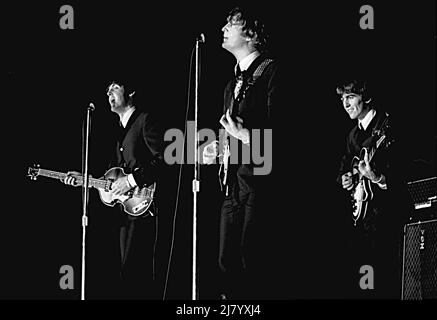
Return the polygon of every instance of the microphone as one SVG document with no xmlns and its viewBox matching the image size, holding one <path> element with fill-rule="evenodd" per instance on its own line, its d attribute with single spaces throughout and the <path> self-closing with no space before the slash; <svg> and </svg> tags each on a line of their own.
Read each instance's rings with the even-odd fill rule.
<svg viewBox="0 0 437 320">
<path fill-rule="evenodd" d="M 87 108 L 88 110 L 93 111 L 95 110 L 95 107 L 93 103 L 92 104 L 91 102 Z"/>
<path fill-rule="evenodd" d="M 202 32 L 197 39 L 196 40 L 196 41 L 201 43 L 205 43 L 205 36 Z"/>
</svg>

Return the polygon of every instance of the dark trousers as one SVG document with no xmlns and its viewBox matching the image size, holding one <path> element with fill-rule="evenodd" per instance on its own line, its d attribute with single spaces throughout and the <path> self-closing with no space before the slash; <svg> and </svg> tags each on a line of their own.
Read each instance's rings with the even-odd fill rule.
<svg viewBox="0 0 437 320">
<path fill-rule="evenodd" d="M 228 299 L 247 299 L 256 298 L 260 295 L 261 283 L 262 279 L 257 270 L 260 265 L 256 262 L 262 258 L 262 248 L 257 243 L 262 235 L 258 234 L 259 225 L 257 207 L 257 199 L 254 192 L 246 193 L 239 192 L 237 197 L 235 194 L 225 197 L 221 210 L 219 253 L 219 265 L 221 272 L 221 281 L 222 291 Z"/>
<path fill-rule="evenodd" d="M 120 299 L 159 299 L 155 277 L 155 254 L 157 234 L 158 216 L 148 216 L 136 218 L 127 217 L 120 229 L 120 255 L 121 259 L 120 278 Z"/>
</svg>

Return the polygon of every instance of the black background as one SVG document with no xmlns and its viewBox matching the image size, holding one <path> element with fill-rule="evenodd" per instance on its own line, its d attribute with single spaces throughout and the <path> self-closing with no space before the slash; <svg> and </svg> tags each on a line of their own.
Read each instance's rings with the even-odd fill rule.
<svg viewBox="0 0 437 320">
<path fill-rule="evenodd" d="M 35 182 L 26 178 L 27 168 L 37 162 L 44 168 L 66 172 L 81 169 L 82 125 L 87 104 L 95 103 L 90 146 L 90 171 L 95 176 L 102 175 L 107 158 L 112 126 L 117 119 L 109 110 L 104 89 L 112 79 L 123 77 L 131 80 L 137 88 L 137 103 L 152 108 L 162 116 L 166 127 L 183 129 L 188 100 L 190 59 L 196 37 L 203 32 L 207 39 L 201 50 L 201 75 L 199 113 L 199 128 L 217 128 L 222 108 L 222 94 L 225 83 L 231 77 L 235 61 L 232 55 L 221 48 L 222 27 L 233 2 L 150 3 L 118 2 L 68 3 L 74 8 L 74 30 L 60 30 L 59 23 L 61 2 L 48 4 L 41 2 L 7 4 L 2 10 L 6 23 L 2 30 L 6 37 L 3 48 L 7 77 L 6 101 L 3 106 L 4 178 L 3 186 L 6 190 L 2 218 L 2 253 L 0 298 L 5 299 L 80 299 L 81 238 L 81 192 L 53 180 L 42 178 Z M 277 283 L 276 290 L 267 295 L 273 299 L 341 298 L 345 296 L 343 289 L 345 231 L 352 222 L 342 203 L 343 196 L 335 180 L 346 134 L 353 125 L 343 110 L 334 88 L 342 79 L 365 78 L 372 85 L 377 103 L 384 106 L 401 124 L 406 158 L 409 164 L 405 170 L 410 180 L 435 174 L 436 126 L 435 105 L 435 3 L 428 1 L 405 4 L 369 1 L 284 3 L 270 1 L 255 8 L 263 13 L 272 33 L 272 55 L 282 63 L 284 93 L 275 112 L 273 171 L 275 197 L 270 199 L 272 219 L 278 219 L 278 230 L 269 230 L 265 237 L 280 233 L 281 244 L 273 251 L 271 263 L 279 265 L 277 275 L 265 275 Z M 201 299 L 215 299 L 217 294 L 218 200 L 216 168 L 202 166 L 199 216 L 199 286 Z M 167 291 L 167 299 L 191 299 L 192 165 L 184 165 L 176 221 L 174 250 Z M 105 286 L 113 271 L 111 267 L 117 245 L 111 226 L 112 220 L 100 213 L 101 204 L 96 192 L 91 192 L 88 234 L 90 285 L 95 298 L 105 298 Z M 375 11 L 375 30 L 362 30 L 359 26 L 359 7 L 370 3 Z M 60 290 L 59 283 L 61 265 L 72 265 L 75 271 L 75 290 Z M 171 167 L 166 193 L 169 203 L 175 203 L 179 165 Z M 165 218 L 164 237 L 171 235 L 172 216 Z M 192 107 L 189 112 L 189 120 L 194 120 Z"/>
</svg>

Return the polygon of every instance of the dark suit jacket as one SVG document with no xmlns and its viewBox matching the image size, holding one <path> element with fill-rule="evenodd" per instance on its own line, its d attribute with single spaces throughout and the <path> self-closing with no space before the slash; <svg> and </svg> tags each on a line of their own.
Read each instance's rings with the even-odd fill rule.
<svg viewBox="0 0 437 320">
<path fill-rule="evenodd" d="M 243 127 L 250 130 L 255 129 L 272 129 L 272 113 L 277 97 L 278 78 L 277 74 L 278 66 L 276 61 L 272 61 L 264 70 L 262 74 L 256 81 L 254 85 L 249 87 L 241 101 L 234 101 L 234 91 L 236 80 L 232 79 L 226 86 L 224 92 L 224 114 L 232 105 L 232 111 L 231 115 L 235 118 L 237 116 L 243 119 Z M 242 163 L 240 151 L 240 164 L 229 165 L 228 178 L 229 184 L 238 186 L 238 189 L 245 192 L 250 192 L 254 191 L 262 177 L 253 174 L 254 165 L 253 161 L 247 164 Z M 251 81 L 253 74 L 257 68 L 265 59 L 266 55 L 259 55 L 252 63 L 245 73 L 242 91 L 245 87 Z M 246 147 L 239 140 L 239 151 Z M 260 143 L 252 140 L 252 133 L 250 145 L 253 148 L 254 143 Z M 263 134 L 261 139 L 263 140 Z"/>
<path fill-rule="evenodd" d="M 158 125 L 156 120 L 151 113 L 142 110 L 136 109 L 129 119 L 126 128 L 120 128 L 119 136 L 116 142 L 115 151 L 115 155 L 110 166 L 118 166 L 123 168 L 126 174 L 132 173 L 135 180 L 139 186 L 152 184 L 158 180 L 162 170 L 163 164 L 163 135 L 162 128 Z"/>
</svg>

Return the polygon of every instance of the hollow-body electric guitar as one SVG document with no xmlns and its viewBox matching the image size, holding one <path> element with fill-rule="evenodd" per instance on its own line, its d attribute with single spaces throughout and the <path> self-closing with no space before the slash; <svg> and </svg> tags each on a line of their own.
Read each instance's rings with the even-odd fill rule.
<svg viewBox="0 0 437 320">
<path fill-rule="evenodd" d="M 114 195 L 111 189 L 112 183 L 123 177 L 127 176 L 122 168 L 118 167 L 115 167 L 108 170 L 101 179 L 91 178 L 89 180 L 89 186 L 98 189 L 101 200 L 105 205 L 112 206 L 118 203 L 122 204 L 124 211 L 131 216 L 139 216 L 144 214 L 148 210 L 152 203 L 154 194 L 156 187 L 156 183 L 154 183 L 149 186 L 138 186 L 121 195 Z M 49 170 L 39 168 L 39 166 L 35 166 L 34 168 L 28 168 L 28 175 L 32 180 L 36 180 L 38 176 L 42 176 L 62 180 L 67 177 L 67 173 L 65 173 Z M 83 185 L 84 181 L 83 176 L 79 175 L 80 176 L 75 176 L 77 185 Z"/>
<path fill-rule="evenodd" d="M 372 138 L 374 142 L 370 147 L 364 147 L 361 149 L 359 157 L 355 156 L 352 160 L 351 165 L 354 183 L 354 187 L 351 191 L 352 213 L 352 217 L 354 221 L 354 226 L 359 221 L 365 218 L 370 204 L 374 197 L 374 193 L 372 189 L 372 182 L 367 178 L 361 174 L 358 168 L 359 162 L 363 160 L 366 153 L 368 154 L 369 163 L 372 164 L 372 160 L 377 150 L 381 148 L 388 148 L 394 140 L 388 136 L 387 132 L 389 128 L 388 114 L 378 129 L 374 129 L 372 133 Z"/>
</svg>

